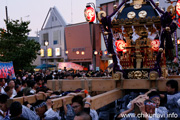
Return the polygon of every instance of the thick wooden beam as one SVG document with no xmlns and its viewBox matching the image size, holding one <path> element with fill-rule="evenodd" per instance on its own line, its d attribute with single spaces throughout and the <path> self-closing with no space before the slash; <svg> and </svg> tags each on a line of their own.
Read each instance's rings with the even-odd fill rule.
<svg viewBox="0 0 180 120">
<path fill-rule="evenodd" d="M 63 96 L 65 97 L 55 98 L 57 99 L 52 99 L 53 105 L 53 107 L 51 108 L 55 109 L 59 108 L 63 106 L 63 99 L 65 99 L 66 103 L 67 104 L 71 104 L 72 102 L 72 98 L 75 96 Z M 84 98 L 85 97 L 85 93 L 77 93 L 77 95 L 79 95 L 83 97 Z"/>
<path fill-rule="evenodd" d="M 165 91 L 166 89 L 166 82 L 171 79 L 177 80 L 180 86 L 180 76 L 168 76 L 168 78 L 158 78 L 157 80 L 139 79 L 123 79 L 122 81 L 118 80 L 108 79 L 93 79 L 75 80 L 60 80 L 62 81 L 54 80 L 49 80 L 48 83 L 48 87 L 52 89 L 56 88 L 56 90 L 62 89 L 60 90 L 65 91 L 73 90 L 71 91 L 73 91 L 77 89 L 77 88 L 81 88 L 86 89 L 92 91 L 107 91 L 115 89 L 117 87 L 121 88 L 122 89 L 147 89 L 156 88 L 160 90 L 158 91 Z M 60 84 L 57 82 L 61 82 Z M 180 88 L 179 89 L 180 91 Z"/>
<path fill-rule="evenodd" d="M 178 81 L 178 84 L 180 84 L 180 76 L 176 76 L 176 77 L 169 76 L 166 80 L 166 78 L 158 78 L 157 80 L 139 79 L 125 79 L 121 80 L 103 79 L 91 79 L 71 80 L 48 80 L 48 85 L 51 89 L 55 90 L 59 90 L 60 89 L 64 91 L 74 90 L 78 88 L 84 88 L 88 90 L 90 89 L 92 91 L 101 91 L 99 92 L 109 91 L 99 95 L 97 95 L 91 98 L 91 108 L 96 110 L 122 97 L 122 91 L 120 90 L 131 89 L 147 89 L 156 88 L 160 91 L 166 91 L 166 82 L 171 79 L 174 79 Z M 64 97 L 53 99 L 52 102 L 54 103 L 53 108 L 54 109 L 58 108 L 62 106 L 62 100 L 65 99 L 67 104 L 70 104 L 73 97 L 71 96 L 64 96 Z M 15 101 L 19 101 L 22 105 L 23 103 L 23 97 L 19 97 L 21 98 L 17 98 L 11 99 L 8 101 L 8 105 L 9 104 Z M 27 96 L 27 99 L 29 103 L 34 103 L 36 102 L 36 98 L 33 94 L 32 96 Z M 43 95 L 41 94 L 37 96 L 39 100 L 40 99 L 45 99 Z M 83 95 L 85 94 L 83 93 L 78 93 Z"/>
<path fill-rule="evenodd" d="M 151 80 L 153 81 L 146 79 L 124 79 L 122 82 L 120 81 L 117 82 L 117 87 L 120 87 L 122 89 L 147 89 L 156 88 L 160 91 L 166 91 L 166 82 L 171 79 L 167 78 L 169 79 L 163 78 L 159 78 L 156 80 Z M 175 78 L 174 80 L 176 80 L 180 86 L 180 78 Z M 180 91 L 180 88 L 179 89 Z"/>
<path fill-rule="evenodd" d="M 178 75 L 171 75 L 166 77 L 169 79 L 174 79 L 179 78 L 180 80 L 180 76 Z"/>
<path fill-rule="evenodd" d="M 23 97 L 18 97 L 16 98 L 11 99 L 14 101 L 12 102 L 16 101 L 20 102 L 22 105 L 24 101 Z"/>
<path fill-rule="evenodd" d="M 108 91 L 112 90 L 116 88 L 116 80 L 110 79 L 106 79 L 108 80 L 104 79 L 103 80 L 101 79 L 95 79 L 97 80 L 92 80 L 91 82 L 92 86 L 91 87 L 91 91 Z"/>
<path fill-rule="evenodd" d="M 99 95 L 97 95 L 93 97 L 91 97 L 91 109 L 95 109 L 96 110 L 114 101 L 122 97 L 122 90 L 117 88 L 117 89 L 112 90 Z"/>
<path fill-rule="evenodd" d="M 42 94 L 38 94 L 35 96 L 36 95 L 31 95 L 27 96 L 27 99 L 28 103 L 32 104 L 33 103 L 34 103 L 38 100 L 45 100 L 45 96 Z"/>
<path fill-rule="evenodd" d="M 40 94 L 37 94 L 36 96 L 35 95 L 26 96 L 27 97 L 27 100 L 30 104 L 35 103 L 37 101 L 37 99 L 39 100 L 45 100 L 45 96 L 43 94 L 40 93 Z M 23 97 L 17 97 L 18 98 L 8 99 L 8 102 L 7 102 L 8 103 L 8 108 L 12 102 L 15 102 L 16 101 L 20 102 L 22 104 L 24 103 L 24 98 Z M 46 93 L 47 96 L 51 95 L 49 93 Z M 37 98 L 37 99 L 36 98 Z"/>
<path fill-rule="evenodd" d="M 124 79 L 123 82 L 120 83 L 118 87 L 121 87 L 122 86 L 122 89 L 149 89 L 150 87 L 150 81 L 145 79 Z M 122 83 L 123 85 L 121 85 Z"/>
<path fill-rule="evenodd" d="M 110 79 L 104 79 L 98 78 L 100 79 L 95 78 L 97 79 L 84 79 L 78 80 L 80 79 L 76 80 L 48 80 L 47 83 L 48 88 L 49 88 L 54 91 L 59 91 L 57 90 L 66 91 L 74 91 L 79 88 L 86 89 L 92 91 L 107 91 L 112 90 L 116 88 L 116 80 Z"/>
<path fill-rule="evenodd" d="M 169 79 L 158 79 L 157 83 L 158 85 L 158 87 L 157 87 L 159 91 L 166 91 L 166 83 L 167 81 L 173 79 L 171 78 L 167 78 Z M 176 80 L 178 83 L 178 85 L 180 85 L 180 77 L 178 78 L 172 78 L 174 79 L 172 80 Z M 179 86 L 179 91 L 180 91 L 180 87 Z"/>
</svg>

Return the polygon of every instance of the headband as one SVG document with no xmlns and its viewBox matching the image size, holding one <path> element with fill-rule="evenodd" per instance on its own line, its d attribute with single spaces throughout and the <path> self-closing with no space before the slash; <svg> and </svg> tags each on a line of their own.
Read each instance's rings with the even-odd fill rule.
<svg viewBox="0 0 180 120">
<path fill-rule="evenodd" d="M 159 95 L 155 95 L 153 96 L 152 96 L 148 99 L 151 99 L 155 97 L 159 97 L 160 99 L 160 96 Z"/>
<path fill-rule="evenodd" d="M 155 106 L 156 108 L 156 104 L 151 102 L 146 102 L 145 105 Z"/>
<path fill-rule="evenodd" d="M 46 105 L 46 102 L 42 102 L 42 103 L 38 105 L 33 107 L 33 111 L 34 110 L 38 108 L 42 107 Z"/>
</svg>

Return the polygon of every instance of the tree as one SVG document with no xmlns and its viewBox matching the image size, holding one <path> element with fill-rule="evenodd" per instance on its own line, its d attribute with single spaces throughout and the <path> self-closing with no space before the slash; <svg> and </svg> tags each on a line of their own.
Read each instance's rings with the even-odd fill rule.
<svg viewBox="0 0 180 120">
<path fill-rule="evenodd" d="M 0 28 L 0 61 L 4 62 L 13 61 L 14 68 L 16 72 L 23 69 L 25 70 L 28 68 L 32 67 L 31 64 L 33 61 L 34 60 L 37 58 L 38 52 L 40 49 L 40 44 L 33 39 L 31 40 L 29 40 L 27 35 L 30 31 L 30 29 L 28 29 L 28 26 L 30 22 L 26 22 L 17 20 L 12 20 L 7 22 L 5 19 L 7 30 Z"/>
</svg>

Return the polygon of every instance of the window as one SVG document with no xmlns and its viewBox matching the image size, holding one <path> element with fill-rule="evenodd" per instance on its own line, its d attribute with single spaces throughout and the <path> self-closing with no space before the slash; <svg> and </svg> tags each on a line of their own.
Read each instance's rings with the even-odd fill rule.
<svg viewBox="0 0 180 120">
<path fill-rule="evenodd" d="M 52 21 L 54 21 L 54 17 L 52 15 Z"/>
<path fill-rule="evenodd" d="M 58 44 L 58 31 L 54 31 L 53 34 L 53 43 L 54 45 Z"/>
<path fill-rule="evenodd" d="M 43 40 L 42 45 L 45 45 L 45 42 L 48 41 L 49 43 L 48 34 L 49 33 L 45 33 L 44 35 L 43 33 Z"/>
<path fill-rule="evenodd" d="M 53 42 L 54 45 L 58 44 L 58 42 L 59 41 L 55 40 Z"/>
<path fill-rule="evenodd" d="M 54 45 L 59 44 L 61 44 L 61 31 L 59 30 L 55 31 L 53 33 L 53 43 Z"/>
</svg>

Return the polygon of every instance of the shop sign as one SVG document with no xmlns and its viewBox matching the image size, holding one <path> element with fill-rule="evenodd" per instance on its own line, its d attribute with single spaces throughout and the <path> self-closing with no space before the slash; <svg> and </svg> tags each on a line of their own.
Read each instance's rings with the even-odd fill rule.
<svg viewBox="0 0 180 120">
<path fill-rule="evenodd" d="M 52 48 L 48 48 L 47 53 L 47 54 L 50 58 L 52 55 Z"/>
<path fill-rule="evenodd" d="M 60 48 L 55 48 L 55 54 L 56 56 L 60 56 Z"/>
<path fill-rule="evenodd" d="M 40 52 L 41 57 L 44 57 L 44 49 L 41 49 Z"/>
</svg>

